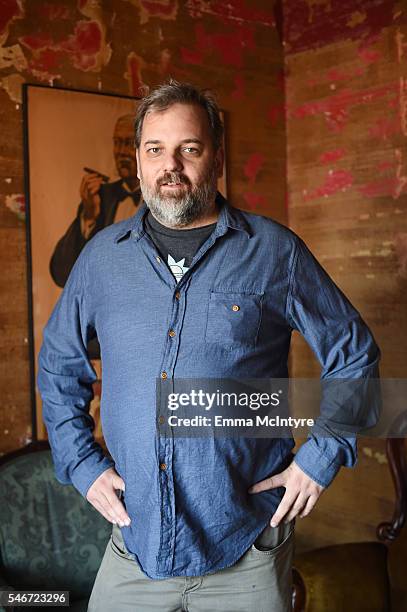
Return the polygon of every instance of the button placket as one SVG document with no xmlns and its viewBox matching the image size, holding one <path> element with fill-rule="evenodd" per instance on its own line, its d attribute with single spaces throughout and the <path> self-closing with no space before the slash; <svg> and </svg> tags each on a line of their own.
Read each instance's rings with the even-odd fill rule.
<svg viewBox="0 0 407 612">
<path fill-rule="evenodd" d="M 171 435 L 163 436 L 158 436 L 159 465 L 158 463 L 161 503 L 160 549 L 157 556 L 157 572 L 171 572 L 173 563 L 175 547 L 175 496 L 172 466 L 174 440 Z M 185 302 L 182 298 L 183 293 L 177 289 L 172 295 L 172 306 L 163 359 L 161 365 L 160 377 L 172 386 L 171 379 L 173 379 L 178 350 L 178 345 L 180 337 L 185 309 Z M 184 287 L 184 292 L 191 281 L 187 280 Z M 167 407 L 161 406 L 161 410 L 164 415 Z"/>
</svg>

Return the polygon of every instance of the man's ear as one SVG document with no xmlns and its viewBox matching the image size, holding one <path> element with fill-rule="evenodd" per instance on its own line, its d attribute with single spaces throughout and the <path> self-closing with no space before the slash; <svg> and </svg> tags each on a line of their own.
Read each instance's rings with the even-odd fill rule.
<svg viewBox="0 0 407 612">
<path fill-rule="evenodd" d="M 224 151 L 223 147 L 219 147 L 215 154 L 215 161 L 216 173 L 218 178 L 222 177 L 224 168 Z"/>
<path fill-rule="evenodd" d="M 137 171 L 137 177 L 140 181 L 140 164 L 139 149 L 136 148 L 136 153 Z"/>
</svg>

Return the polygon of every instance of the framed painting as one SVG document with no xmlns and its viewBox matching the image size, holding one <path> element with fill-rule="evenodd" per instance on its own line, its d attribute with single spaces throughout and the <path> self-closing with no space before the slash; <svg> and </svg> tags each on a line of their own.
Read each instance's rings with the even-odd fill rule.
<svg viewBox="0 0 407 612">
<path fill-rule="evenodd" d="M 36 385 L 38 353 L 42 343 L 42 331 L 64 286 L 75 261 L 83 247 L 100 229 L 134 215 L 142 201 L 137 174 L 134 140 L 134 116 L 139 100 L 131 97 L 28 84 L 24 88 L 24 135 L 27 218 L 27 248 L 31 390 L 33 439 L 46 439 L 46 429 L 42 419 L 41 398 Z M 102 434 L 99 413 L 102 378 L 102 366 L 97 338 L 87 346 L 89 358 L 99 378 L 93 385 L 94 395 L 89 409 L 95 421 L 95 437 L 102 440 Z M 220 192 L 226 196 L 226 172 L 217 186 Z"/>
</svg>

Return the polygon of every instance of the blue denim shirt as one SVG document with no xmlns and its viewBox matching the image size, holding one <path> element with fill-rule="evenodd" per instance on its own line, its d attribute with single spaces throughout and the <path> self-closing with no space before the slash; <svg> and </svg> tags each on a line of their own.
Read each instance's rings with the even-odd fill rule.
<svg viewBox="0 0 407 612">
<path fill-rule="evenodd" d="M 249 486 L 285 469 L 293 459 L 294 438 L 164 438 L 157 434 L 155 380 L 165 372 L 168 378 L 288 378 L 287 361 L 292 330 L 297 330 L 305 337 L 322 365 L 322 377 L 370 378 L 378 376 L 379 350 L 366 324 L 295 233 L 269 218 L 232 208 L 218 193 L 220 212 L 215 229 L 195 255 L 189 268 L 178 284 L 142 225 L 147 208 L 144 202 L 132 218 L 105 228 L 90 239 L 78 257 L 44 331 L 39 358 L 38 383 L 58 481 L 73 484 L 83 496 L 101 473 L 113 465 L 126 484 L 124 502 L 132 523 L 121 530 L 126 545 L 145 574 L 154 579 L 208 574 L 235 564 L 269 522 L 285 491 L 283 487 L 252 495 L 247 492 Z M 313 480 L 327 487 L 342 465 L 353 466 L 358 456 L 355 437 L 320 436 L 316 428 L 295 455 L 295 461 Z M 101 415 L 104 437 L 112 459 L 106 457 L 92 435 L 94 423 L 88 411 L 96 376 L 85 347 L 96 331 L 100 343 L 103 373 Z M 230 303 L 241 305 L 238 313 L 229 307 Z"/>
</svg>

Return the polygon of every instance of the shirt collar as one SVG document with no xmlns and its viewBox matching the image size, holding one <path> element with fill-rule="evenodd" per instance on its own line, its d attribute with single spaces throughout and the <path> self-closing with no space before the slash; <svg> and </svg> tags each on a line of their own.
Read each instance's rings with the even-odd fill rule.
<svg viewBox="0 0 407 612">
<path fill-rule="evenodd" d="M 217 191 L 216 201 L 219 206 L 219 214 L 216 227 L 214 231 L 219 236 L 226 233 L 228 227 L 237 230 L 245 232 L 249 239 L 252 235 L 251 229 L 244 216 L 240 210 L 232 207 L 226 199 Z M 141 205 L 134 215 L 125 221 L 120 230 L 115 236 L 114 240 L 117 243 L 132 233 L 136 240 L 140 239 L 145 232 L 143 225 L 143 220 L 148 211 L 147 204 L 143 201 Z"/>
</svg>

